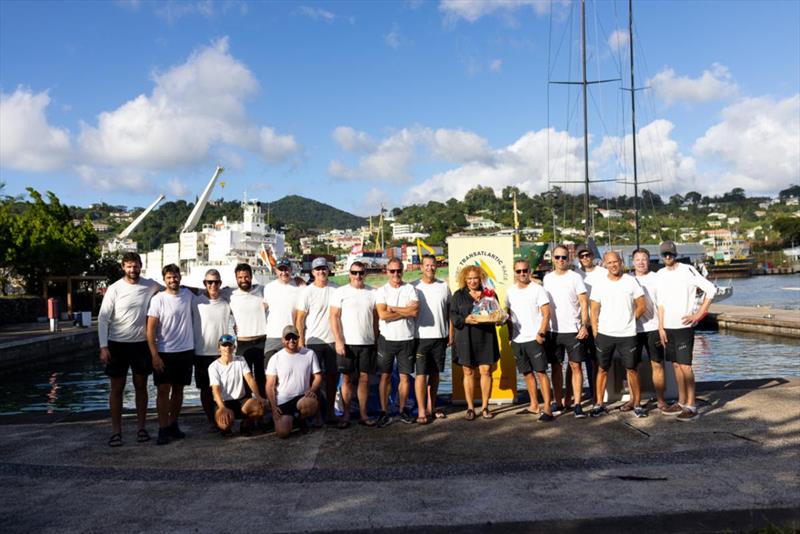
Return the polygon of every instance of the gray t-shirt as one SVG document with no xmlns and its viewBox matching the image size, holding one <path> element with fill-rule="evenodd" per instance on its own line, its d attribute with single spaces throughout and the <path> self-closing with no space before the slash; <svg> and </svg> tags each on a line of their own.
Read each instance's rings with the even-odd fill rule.
<svg viewBox="0 0 800 534">
<path fill-rule="evenodd" d="M 150 303 L 147 315 L 159 319 L 156 339 L 157 351 L 170 353 L 194 350 L 194 336 L 192 314 L 193 295 L 187 288 L 180 288 L 177 295 L 163 291 L 153 296 Z"/>
<path fill-rule="evenodd" d="M 218 344 L 220 336 L 231 333 L 231 314 L 229 301 L 220 295 L 217 299 L 210 299 L 207 294 L 201 293 L 194 298 L 194 306 L 193 322 L 195 355 L 214 356 L 219 355 Z"/>
<path fill-rule="evenodd" d="M 320 373 L 321 371 L 316 355 L 311 349 L 301 348 L 297 353 L 291 354 L 284 349 L 278 352 L 270 358 L 265 375 L 277 376 L 277 404 L 282 404 L 304 393 L 310 387 L 312 374 Z"/>
<path fill-rule="evenodd" d="M 104 296 L 98 316 L 98 334 L 100 347 L 107 347 L 109 340 L 120 342 L 140 342 L 146 340 L 146 316 L 151 297 L 158 292 L 160 285 L 156 282 L 147 278 L 141 278 L 134 284 L 128 283 L 122 278 L 109 286 Z"/>
</svg>

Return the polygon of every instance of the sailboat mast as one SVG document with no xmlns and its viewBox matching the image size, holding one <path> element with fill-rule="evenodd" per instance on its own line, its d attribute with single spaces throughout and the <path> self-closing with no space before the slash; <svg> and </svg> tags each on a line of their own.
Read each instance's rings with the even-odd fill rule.
<svg viewBox="0 0 800 534">
<path fill-rule="evenodd" d="M 640 231 L 639 208 L 638 183 L 637 163 L 636 126 L 636 119 L 634 73 L 634 61 L 633 28 L 632 0 L 629 0 L 629 43 L 631 95 L 632 121 L 632 142 L 633 164 L 634 205 L 635 217 L 635 226 L 636 248 L 640 248 Z"/>
<path fill-rule="evenodd" d="M 587 67 L 586 52 L 586 35 L 585 12 L 585 0 L 581 0 L 581 10 L 582 74 L 583 106 L 584 130 L 584 170 L 585 174 L 584 179 L 585 190 L 584 197 L 584 215 L 585 221 L 584 228 L 585 240 L 588 244 L 590 237 L 590 219 L 589 196 L 589 173 L 588 150 L 588 103 L 587 90 L 588 84 L 586 71 Z"/>
</svg>

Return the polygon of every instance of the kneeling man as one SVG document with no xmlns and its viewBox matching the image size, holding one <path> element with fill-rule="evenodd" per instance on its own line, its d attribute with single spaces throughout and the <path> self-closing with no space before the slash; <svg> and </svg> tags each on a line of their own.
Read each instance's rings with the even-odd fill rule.
<svg viewBox="0 0 800 534">
<path fill-rule="evenodd" d="M 291 432 L 295 421 L 303 426 L 309 417 L 316 415 L 319 409 L 317 394 L 322 383 L 321 370 L 314 352 L 306 348 L 299 348 L 299 333 L 295 326 L 287 324 L 282 333 L 282 343 L 284 348 L 270 358 L 266 371 L 267 384 L 266 388 L 272 411 L 276 434 L 279 438 L 287 438 Z"/>
<path fill-rule="evenodd" d="M 222 436 L 227 437 L 232 435 L 231 428 L 235 419 L 243 419 L 240 428 L 240 433 L 247 435 L 251 433 L 256 422 L 263 416 L 266 400 L 260 396 L 256 382 L 244 357 L 235 355 L 236 338 L 231 335 L 223 335 L 219 338 L 218 349 L 221 356 L 208 366 L 208 375 L 214 401 L 217 407 L 215 414 L 215 422 L 220 429 Z M 256 398 L 249 397 L 244 385 L 245 381 Z"/>
</svg>

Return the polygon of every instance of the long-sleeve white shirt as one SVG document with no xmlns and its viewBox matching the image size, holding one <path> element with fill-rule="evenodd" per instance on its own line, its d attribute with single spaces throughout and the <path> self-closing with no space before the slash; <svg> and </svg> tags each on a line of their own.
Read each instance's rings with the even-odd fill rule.
<svg viewBox="0 0 800 534">
<path fill-rule="evenodd" d="M 125 342 L 140 342 L 146 340 L 146 314 L 151 297 L 160 289 L 159 283 L 147 278 L 139 278 L 136 284 L 129 283 L 123 278 L 110 285 L 105 293 L 98 316 L 98 330 L 99 346 L 103 348 L 108 347 L 108 341 Z"/>
</svg>

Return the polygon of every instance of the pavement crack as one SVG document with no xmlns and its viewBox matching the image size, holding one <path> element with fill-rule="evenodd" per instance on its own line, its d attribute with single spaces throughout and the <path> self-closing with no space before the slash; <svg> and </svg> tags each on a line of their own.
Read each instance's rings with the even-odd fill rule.
<svg viewBox="0 0 800 534">
<path fill-rule="evenodd" d="M 653 477 L 634 475 L 615 475 L 617 476 L 607 477 L 605 478 L 614 478 L 625 481 L 645 481 L 643 482 L 652 481 L 667 481 L 670 479 L 667 477 Z"/>
<path fill-rule="evenodd" d="M 737 438 L 739 438 L 749 442 L 759 444 L 763 444 L 762 442 L 733 432 L 727 431 L 715 431 L 712 433 L 717 434 L 727 434 Z"/>
</svg>

